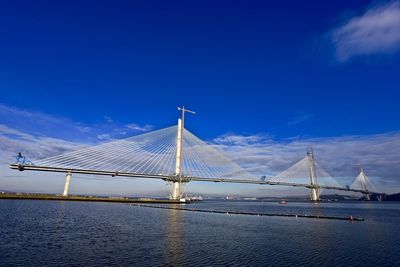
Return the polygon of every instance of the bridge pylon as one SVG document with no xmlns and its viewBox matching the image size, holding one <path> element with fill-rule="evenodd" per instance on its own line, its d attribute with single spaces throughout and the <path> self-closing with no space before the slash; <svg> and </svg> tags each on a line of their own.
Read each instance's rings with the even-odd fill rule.
<svg viewBox="0 0 400 267">
<path fill-rule="evenodd" d="M 191 111 L 187 109 L 186 110 L 184 106 L 182 108 L 178 107 L 178 108 L 182 113 L 182 117 L 178 119 L 177 135 L 176 146 L 176 158 L 175 171 L 175 175 L 178 179 L 179 180 L 173 182 L 172 190 L 171 195 L 171 199 L 176 200 L 180 200 L 182 197 L 183 192 L 182 191 L 182 172 L 183 150 L 183 142 L 184 124 L 185 112 L 190 112 L 188 113 L 197 114 L 193 111 Z"/>
<path fill-rule="evenodd" d="M 307 154 L 309 163 L 309 171 L 310 175 L 311 187 L 310 197 L 311 201 L 315 202 L 319 201 L 319 194 L 318 190 L 317 179 L 315 163 L 313 151 L 312 147 L 309 147 L 308 150 Z"/>
<path fill-rule="evenodd" d="M 363 193 L 363 196 L 365 200 L 370 201 L 370 195 L 368 187 L 369 180 L 367 175 L 365 174 L 364 170 L 360 165 L 360 174 L 358 175 L 360 184 L 361 184 L 361 189 L 365 191 L 367 193 Z"/>
<path fill-rule="evenodd" d="M 177 140 L 176 158 L 175 171 L 175 175 L 178 176 L 179 180 L 173 182 L 172 192 L 171 195 L 171 199 L 178 200 L 180 200 L 182 194 L 181 191 L 181 185 L 182 157 L 182 141 L 183 133 L 182 120 L 178 119 Z"/>
</svg>

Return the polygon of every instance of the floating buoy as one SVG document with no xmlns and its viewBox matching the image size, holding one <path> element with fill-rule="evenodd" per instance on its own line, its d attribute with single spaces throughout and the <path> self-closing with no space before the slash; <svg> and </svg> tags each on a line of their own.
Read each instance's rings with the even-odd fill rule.
<svg viewBox="0 0 400 267">
<path fill-rule="evenodd" d="M 353 221 L 353 216 L 351 215 L 350 214 L 349 219 L 352 223 Z"/>
</svg>

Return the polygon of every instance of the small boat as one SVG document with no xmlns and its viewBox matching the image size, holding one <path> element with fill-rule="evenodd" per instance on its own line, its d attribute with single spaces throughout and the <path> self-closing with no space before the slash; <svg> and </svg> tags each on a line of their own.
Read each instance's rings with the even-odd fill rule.
<svg viewBox="0 0 400 267">
<path fill-rule="evenodd" d="M 289 203 L 285 200 L 283 200 L 278 203 L 280 204 L 287 204 Z"/>
</svg>

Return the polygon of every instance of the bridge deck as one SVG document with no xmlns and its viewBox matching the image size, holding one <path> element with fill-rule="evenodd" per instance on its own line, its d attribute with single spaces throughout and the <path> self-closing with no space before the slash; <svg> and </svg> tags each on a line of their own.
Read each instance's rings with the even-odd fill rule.
<svg viewBox="0 0 400 267">
<path fill-rule="evenodd" d="M 111 171 L 107 171 L 83 169 L 73 169 L 53 167 L 30 165 L 12 164 L 9 166 L 11 169 L 23 171 L 25 170 L 36 171 L 52 172 L 65 173 L 70 173 L 94 175 L 110 176 L 117 177 L 115 176 L 126 177 L 148 179 L 158 179 L 166 181 L 178 181 L 185 182 L 196 181 L 213 182 L 236 183 L 250 184 L 269 185 L 273 186 L 274 185 L 295 187 L 310 188 L 315 188 L 337 190 L 341 191 L 354 192 L 366 194 L 383 194 L 381 193 L 368 191 L 344 187 L 326 186 L 322 185 L 300 184 L 284 182 L 277 182 L 248 179 L 215 178 L 197 177 L 189 177 L 185 176 L 181 177 L 171 175 L 161 174 L 149 174 L 135 173 Z"/>
</svg>

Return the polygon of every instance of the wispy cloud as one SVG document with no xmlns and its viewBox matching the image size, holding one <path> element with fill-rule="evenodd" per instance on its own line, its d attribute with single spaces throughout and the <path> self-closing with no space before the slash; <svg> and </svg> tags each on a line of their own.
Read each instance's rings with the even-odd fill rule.
<svg viewBox="0 0 400 267">
<path fill-rule="evenodd" d="M 87 126 L 81 125 L 83 126 L 78 125 L 77 127 L 79 131 L 81 131 L 83 133 L 89 133 L 91 130 L 91 128 Z"/>
<path fill-rule="evenodd" d="M 338 182 L 342 184 L 350 184 L 357 172 L 356 164 L 362 164 L 371 178 L 379 187 L 393 191 L 400 191 L 400 132 L 395 132 L 378 135 L 358 136 L 345 136 L 325 138 L 297 138 L 282 140 L 276 140 L 268 134 L 243 135 L 230 133 L 220 136 L 212 140 L 211 144 L 223 151 L 231 158 L 247 170 L 257 175 L 275 175 L 285 170 L 305 156 L 307 146 L 313 144 L 318 162 L 334 177 L 338 177 Z M 7 164 L 13 162 L 13 155 L 20 151 L 27 155 L 33 161 L 91 145 L 98 142 L 102 142 L 108 139 L 116 139 L 128 133 L 147 131 L 153 127 L 148 125 L 142 126 L 133 123 L 129 129 L 126 125 L 114 128 L 114 124 L 100 127 L 101 131 L 94 131 L 95 126 L 76 123 L 69 120 L 40 113 L 34 113 L 6 107 L 0 105 L 0 178 L 3 178 L 0 187 L 13 189 L 30 188 L 30 186 L 41 187 L 27 177 L 24 183 L 15 183 L 14 178 L 4 179 L 17 173 L 8 169 Z M 34 117 L 37 121 L 41 118 L 53 125 L 58 125 L 64 122 L 68 122 L 71 128 L 78 126 L 91 128 L 87 131 L 75 128 L 76 132 L 91 137 L 78 140 L 70 140 L 61 136 L 46 136 L 46 129 L 26 127 L 17 123 L 17 127 L 10 123 L 4 123 L 4 109 L 14 111 L 17 115 L 11 114 L 15 120 L 10 121 L 24 121 L 29 117 Z M 51 181 L 53 176 L 47 175 L 48 179 L 42 181 L 42 186 Z M 52 190 L 61 190 L 55 184 Z M 237 192 L 241 192 L 242 187 L 236 187 Z M 204 186 L 208 191 L 212 187 Z M 38 125 L 43 126 L 43 120 Z M 102 192 L 107 190 L 98 188 Z M 36 177 L 45 177 L 41 174 Z M 227 190 L 224 186 L 221 190 Z M 160 190 L 164 187 L 160 186 Z"/>
<path fill-rule="evenodd" d="M 143 126 L 133 123 L 126 126 L 118 123 L 109 117 L 105 116 L 106 123 L 88 125 L 81 122 L 76 122 L 64 117 L 48 114 L 41 112 L 20 109 L 12 106 L 5 105 L 0 103 L 0 163 L 11 163 L 13 155 L 20 151 L 27 155 L 33 159 L 39 159 L 55 155 L 85 146 L 116 139 L 125 138 L 154 128 L 148 124 Z"/>
<path fill-rule="evenodd" d="M 351 183 L 357 173 L 357 164 L 362 164 L 375 183 L 386 189 L 400 191 L 400 132 L 377 135 L 359 136 L 347 136 L 324 138 L 287 139 L 278 141 L 273 139 L 268 135 L 264 135 L 247 136 L 230 134 L 219 137 L 213 140 L 213 144 L 219 149 L 223 150 L 226 154 L 242 166 L 251 172 L 259 176 L 263 175 L 274 176 L 285 170 L 304 157 L 305 157 L 307 146 L 311 145 L 314 147 L 316 156 L 318 161 L 333 177 L 337 177 L 338 182 L 343 185 Z M 232 142 L 232 140 L 240 140 L 240 142 Z M 257 139 L 257 143 L 252 141 Z"/>
<path fill-rule="evenodd" d="M 106 122 L 111 123 L 115 121 L 111 118 L 112 117 L 107 116 L 103 116 Z"/>
<path fill-rule="evenodd" d="M 140 125 L 136 123 L 132 123 L 125 125 L 126 128 L 139 132 L 144 132 L 149 131 L 153 129 L 153 126 L 151 125 Z"/>
<path fill-rule="evenodd" d="M 269 135 L 262 134 L 250 135 L 237 135 L 232 133 L 228 133 L 226 134 L 218 137 L 213 140 L 215 143 L 219 144 L 223 144 L 227 146 L 243 146 L 256 145 L 260 143 L 266 143 L 270 140 L 271 140 Z"/>
<path fill-rule="evenodd" d="M 300 113 L 302 114 L 298 114 L 291 119 L 287 124 L 290 127 L 292 127 L 303 123 L 310 120 L 313 116 L 310 114 L 304 113 Z"/>
<path fill-rule="evenodd" d="M 45 172 L 31 172 L 27 171 L 21 172 L 9 169 L 7 165 L 16 161 L 13 157 L 16 153 L 21 152 L 34 162 L 35 160 L 57 155 L 74 150 L 87 147 L 87 144 L 83 144 L 79 142 L 73 142 L 60 139 L 47 137 L 26 133 L 5 125 L 0 124 L 0 190 L 20 192 L 54 193 L 58 194 L 62 192 L 65 174 L 49 173 Z M 167 189 L 164 184 L 157 181 L 153 181 L 134 179 L 113 179 L 75 174 L 70 189 L 73 194 L 127 195 L 144 196 L 154 196 L 167 195 Z"/>
<path fill-rule="evenodd" d="M 139 132 L 113 122 L 108 122 L 103 125 L 88 125 L 60 117 L 39 112 L 24 110 L 0 104 L 0 190 L 6 190 L 20 192 L 33 192 L 60 193 L 64 180 L 64 174 L 29 172 L 19 172 L 8 168 L 9 164 L 15 162 L 14 156 L 20 151 L 34 163 L 36 160 L 58 155 L 70 151 L 90 146 L 99 142 L 104 142 L 115 138 L 126 137 Z M 159 195 L 159 192 L 164 192 L 163 195 L 167 195 L 165 184 L 158 181 L 124 180 L 117 182 L 113 179 L 104 179 L 97 177 L 75 175 L 71 188 L 71 192 L 79 194 L 112 194 L 121 195 L 126 194 L 139 195 Z M 95 182 L 87 179 L 97 180 Z M 126 186 L 129 181 L 130 185 Z"/>
<path fill-rule="evenodd" d="M 5 105 L 0 103 L 0 124 L 11 126 L 13 128 L 22 132 L 34 135 L 44 135 L 51 137 L 74 141 L 88 139 L 91 135 L 92 128 L 91 127 L 80 122 L 75 122 L 67 118 L 60 116 L 47 114 L 42 112 L 21 109 L 11 106 Z"/>
<path fill-rule="evenodd" d="M 101 123 L 89 124 L 69 119 L 64 117 L 36 111 L 20 109 L 12 106 L 5 105 L 0 103 L 0 124 L 11 126 L 14 129 L 24 133 L 40 136 L 41 135 L 49 137 L 58 138 L 64 140 L 87 143 L 93 143 L 110 139 L 116 139 L 151 130 L 154 127 L 150 125 L 141 125 L 137 123 L 132 123 L 125 125 L 116 121 L 108 116 L 103 116 L 104 121 L 99 118 L 102 122 Z"/>
<path fill-rule="evenodd" d="M 35 135 L 23 132 L 8 126 L 0 124 L 0 163 L 4 164 L 11 163 L 13 159 L 12 156 L 19 152 L 23 152 L 23 154 L 27 155 L 32 159 L 38 159 L 56 155 L 69 151 L 85 147 L 86 145 L 82 143 L 63 140 L 63 139 L 48 137 L 40 135 Z"/>
<path fill-rule="evenodd" d="M 393 1 L 388 3 L 373 6 L 361 15 L 350 18 L 341 26 L 333 30 L 330 35 L 336 50 L 336 57 L 339 62 L 344 62 L 355 56 L 360 56 L 380 54 L 389 54 L 400 51 L 400 1 Z"/>
<path fill-rule="evenodd" d="M 99 140 L 110 140 L 111 138 L 110 134 L 98 134 L 97 137 Z"/>
</svg>

